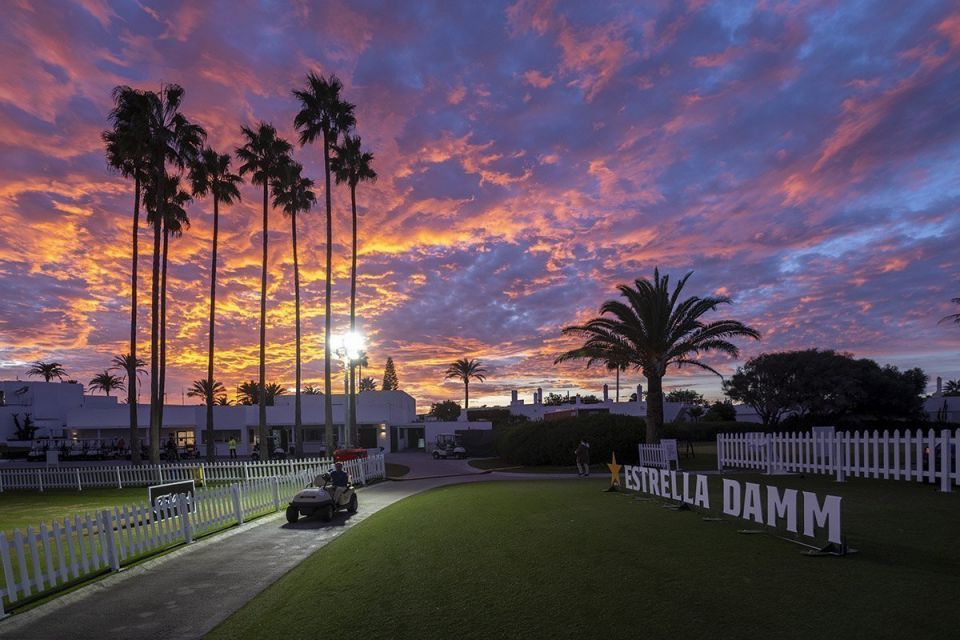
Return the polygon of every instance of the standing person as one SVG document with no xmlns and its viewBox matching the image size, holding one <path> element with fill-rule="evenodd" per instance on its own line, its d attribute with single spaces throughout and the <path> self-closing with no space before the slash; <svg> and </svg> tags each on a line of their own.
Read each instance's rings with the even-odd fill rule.
<svg viewBox="0 0 960 640">
<path fill-rule="evenodd" d="M 229 451 L 229 455 L 231 459 L 237 458 L 237 442 L 235 437 L 232 435 L 228 443 Z"/>
<path fill-rule="evenodd" d="M 179 459 L 176 443 L 174 439 L 174 435 L 171 433 L 168 438 L 166 445 L 167 455 L 167 461 L 171 462 Z"/>
<path fill-rule="evenodd" d="M 581 477 L 589 477 L 589 444 L 582 438 L 575 452 L 578 475 Z"/>
</svg>

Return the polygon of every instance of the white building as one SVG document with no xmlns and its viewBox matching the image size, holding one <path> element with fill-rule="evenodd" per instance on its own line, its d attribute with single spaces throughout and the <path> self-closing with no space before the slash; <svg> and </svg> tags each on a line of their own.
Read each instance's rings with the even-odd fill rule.
<svg viewBox="0 0 960 640">
<path fill-rule="evenodd" d="M 82 384 L 8 381 L 0 383 L 0 444 L 17 440 L 17 421 L 23 427 L 28 419 L 36 429 L 34 438 L 114 441 L 129 436 L 129 408 L 115 397 L 84 395 Z M 438 434 L 469 430 L 491 430 L 490 422 L 422 422 L 417 419 L 415 398 L 402 391 L 364 391 L 357 394 L 357 429 L 348 439 L 344 437 L 345 408 L 343 395 L 332 395 L 332 406 L 336 443 L 367 448 L 382 447 L 386 450 L 425 450 Z M 256 440 L 259 416 L 258 406 L 214 406 L 215 439 L 218 455 L 227 455 L 229 439 L 236 438 L 240 455 L 251 453 Z M 164 405 L 161 439 L 164 443 L 171 433 L 181 446 L 205 446 L 206 407 L 202 405 L 168 405 Z M 304 448 L 307 453 L 321 453 L 324 447 L 324 395 L 301 395 Z M 294 395 L 285 395 L 277 398 L 274 406 L 267 406 L 267 424 L 274 438 L 291 444 L 294 419 Z M 141 442 L 147 442 L 150 419 L 150 406 L 141 404 L 137 408 Z"/>
<path fill-rule="evenodd" d="M 560 405 L 543 405 L 543 392 L 541 387 L 533 391 L 532 404 L 526 404 L 524 400 L 519 398 L 516 390 L 512 391 L 509 409 L 512 415 L 524 416 L 534 422 L 590 413 L 603 413 L 641 417 L 647 417 L 647 402 L 643 400 L 643 392 L 642 385 L 636 385 L 636 400 L 619 402 L 610 398 L 608 385 L 604 384 L 602 390 L 602 401 L 594 403 L 584 403 L 579 395 L 573 397 L 573 402 Z M 668 402 L 664 401 L 664 422 L 672 422 L 688 404 L 682 403 Z"/>
</svg>

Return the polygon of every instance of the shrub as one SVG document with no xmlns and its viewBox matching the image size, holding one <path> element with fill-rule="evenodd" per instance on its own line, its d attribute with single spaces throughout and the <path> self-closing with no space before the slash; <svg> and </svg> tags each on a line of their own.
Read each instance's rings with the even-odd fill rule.
<svg viewBox="0 0 960 640">
<path fill-rule="evenodd" d="M 586 439 L 591 448 L 591 463 L 610 461 L 612 452 L 616 452 L 618 461 L 632 464 L 638 460 L 637 445 L 643 441 L 645 425 L 644 419 L 629 416 L 602 414 L 592 414 L 557 421 L 524 423 L 506 426 L 500 430 L 497 441 L 499 456 L 513 464 L 530 465 L 574 465 L 574 452 L 581 438 Z"/>
<path fill-rule="evenodd" d="M 703 421 L 699 422 L 675 422 L 665 424 L 661 437 L 666 438 L 675 438 L 681 441 L 715 441 L 718 433 L 733 433 L 756 432 L 765 430 L 762 424 L 731 421 L 716 421 L 708 422 Z"/>
</svg>

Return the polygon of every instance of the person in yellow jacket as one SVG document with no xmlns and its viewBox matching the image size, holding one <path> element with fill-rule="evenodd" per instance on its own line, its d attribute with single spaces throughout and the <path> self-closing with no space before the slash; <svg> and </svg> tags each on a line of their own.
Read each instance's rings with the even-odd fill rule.
<svg viewBox="0 0 960 640">
<path fill-rule="evenodd" d="M 231 437 L 228 444 L 229 448 L 229 452 L 230 458 L 237 458 L 237 442 L 235 437 Z"/>
</svg>

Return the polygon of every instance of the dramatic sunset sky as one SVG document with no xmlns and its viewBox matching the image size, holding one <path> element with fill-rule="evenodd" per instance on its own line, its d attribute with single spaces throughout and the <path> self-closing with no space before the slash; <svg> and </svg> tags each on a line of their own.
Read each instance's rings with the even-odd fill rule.
<svg viewBox="0 0 960 640">
<path fill-rule="evenodd" d="M 611 375 L 572 364 L 555 368 L 551 360 L 571 343 L 559 337 L 561 326 L 591 317 L 617 284 L 651 276 L 655 266 L 677 278 L 690 269 L 689 294 L 730 294 L 735 303 L 720 312 L 760 328 L 763 341 L 743 344 L 742 360 L 765 351 L 812 347 L 833 348 L 950 379 L 960 378 L 960 328 L 937 320 L 957 310 L 960 170 L 960 6 L 952 2 L 432 2 L 186 2 L 86 0 L 32 3 L 22 0 L 5 4 L 0 44 L 0 378 L 22 377 L 30 360 L 56 360 L 84 384 L 127 346 L 133 184 L 107 169 L 101 139 L 116 84 L 152 89 L 173 81 L 185 87 L 184 113 L 207 129 L 212 147 L 231 152 L 239 143 L 240 126 L 267 120 L 294 141 L 292 92 L 310 70 L 340 76 L 380 179 L 360 189 L 359 310 L 370 345 L 371 374 L 380 378 L 385 357 L 394 356 L 402 386 L 424 407 L 434 400 L 462 397 L 462 387 L 443 380 L 444 365 L 461 356 L 480 358 L 489 368 L 489 383 L 470 389 L 476 405 L 506 400 L 510 389 L 596 392 Z M 217 375 L 229 388 L 256 375 L 260 245 L 259 190 L 246 185 L 242 204 L 222 210 Z M 180 389 L 205 374 L 212 203 L 201 199 L 188 207 L 193 227 L 171 247 L 169 401 L 180 402 Z M 268 379 L 293 385 L 293 288 L 289 220 L 274 211 L 270 228 Z M 300 216 L 301 270 L 304 286 L 305 383 L 323 384 L 323 209 Z M 349 302 L 349 193 L 334 189 L 334 325 L 343 329 Z M 667 388 L 693 388 L 719 398 L 719 378 L 684 369 L 666 379 Z M 307 174 L 322 183 L 322 148 L 295 148 Z M 141 293 L 149 290 L 150 233 L 141 228 Z M 148 296 L 140 293 L 140 353 L 149 354 Z M 729 374 L 739 362 L 717 356 L 707 361 Z M 629 371 L 624 385 L 646 381 Z"/>
</svg>

